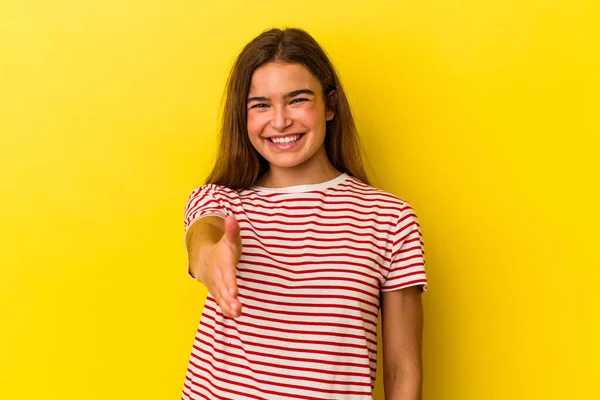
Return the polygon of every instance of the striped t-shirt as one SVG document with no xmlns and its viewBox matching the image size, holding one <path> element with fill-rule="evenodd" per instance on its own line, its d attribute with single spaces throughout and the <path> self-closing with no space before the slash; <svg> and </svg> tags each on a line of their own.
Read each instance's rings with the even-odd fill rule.
<svg viewBox="0 0 600 400">
<path fill-rule="evenodd" d="M 207 297 L 191 353 L 182 394 L 182 399 L 357 399 L 370 399 L 376 376 L 377 324 L 381 293 L 420 284 L 425 291 L 424 249 L 418 220 L 410 204 L 389 193 L 372 187 L 344 173 L 328 182 L 279 188 L 252 187 L 236 190 L 212 184 L 199 187 L 192 192 L 185 208 L 185 230 L 201 217 L 234 215 L 240 225 L 243 250 L 237 269 L 237 280 L 243 314 L 237 319 L 225 317 L 211 294 Z"/>
</svg>

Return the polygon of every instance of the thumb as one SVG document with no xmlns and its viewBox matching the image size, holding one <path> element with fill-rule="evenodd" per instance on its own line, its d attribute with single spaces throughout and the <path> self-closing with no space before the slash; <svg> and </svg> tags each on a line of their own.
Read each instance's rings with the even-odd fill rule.
<svg viewBox="0 0 600 400">
<path fill-rule="evenodd" d="M 240 236 L 240 228 L 238 223 L 234 216 L 227 216 L 225 220 L 225 232 L 223 236 L 224 241 L 229 245 L 233 247 L 233 248 L 237 248 L 239 244 Z"/>
</svg>

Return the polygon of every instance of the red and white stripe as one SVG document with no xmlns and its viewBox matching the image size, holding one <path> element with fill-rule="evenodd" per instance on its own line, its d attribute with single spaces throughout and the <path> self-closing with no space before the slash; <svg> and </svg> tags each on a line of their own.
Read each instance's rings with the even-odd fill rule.
<svg viewBox="0 0 600 400">
<path fill-rule="evenodd" d="M 376 375 L 377 343 L 377 327 L 380 293 L 421 284 L 424 291 L 427 284 L 424 267 L 424 248 L 418 220 L 410 204 L 391 194 L 367 185 L 345 173 L 329 182 L 278 189 L 254 187 L 237 191 L 210 183 L 192 191 L 185 208 L 184 223 L 186 231 L 197 220 L 206 216 L 235 216 L 240 225 L 243 249 L 237 272 L 239 298 L 243 306 L 242 316 L 236 319 L 225 317 L 212 296 L 208 295 L 194 343 L 185 379 L 182 399 L 370 399 Z"/>
</svg>

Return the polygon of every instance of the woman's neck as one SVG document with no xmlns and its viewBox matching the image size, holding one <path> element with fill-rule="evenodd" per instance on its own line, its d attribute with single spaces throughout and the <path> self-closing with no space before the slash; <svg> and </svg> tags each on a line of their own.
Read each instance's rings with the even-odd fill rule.
<svg viewBox="0 0 600 400">
<path fill-rule="evenodd" d="M 299 166 L 291 168 L 282 168 L 275 166 L 271 166 L 267 172 L 260 178 L 257 184 L 259 186 L 271 188 L 280 188 L 292 186 L 322 183 L 333 179 L 342 174 L 329 162 L 324 166 L 315 166 L 318 168 L 303 168 Z"/>
</svg>

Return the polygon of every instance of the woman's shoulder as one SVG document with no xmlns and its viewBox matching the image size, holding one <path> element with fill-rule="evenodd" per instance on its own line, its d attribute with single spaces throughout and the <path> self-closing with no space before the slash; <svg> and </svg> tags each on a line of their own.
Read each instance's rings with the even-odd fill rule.
<svg viewBox="0 0 600 400">
<path fill-rule="evenodd" d="M 391 192 L 363 182 L 351 176 L 343 187 L 350 195 L 357 196 L 367 202 L 375 202 L 382 205 L 404 207 L 408 202 L 403 198 Z"/>
<path fill-rule="evenodd" d="M 240 189 L 233 189 L 226 186 L 214 183 L 205 183 L 201 185 L 194 188 L 192 192 L 207 192 L 215 194 L 216 193 L 218 194 L 223 193 L 231 195 L 234 194 L 239 193 Z"/>
<path fill-rule="evenodd" d="M 188 197 L 188 202 L 200 199 L 211 199 L 219 201 L 231 202 L 235 202 L 239 197 L 239 190 L 232 189 L 226 186 L 221 185 L 213 183 L 206 183 L 196 186 L 191 192 Z"/>
</svg>

